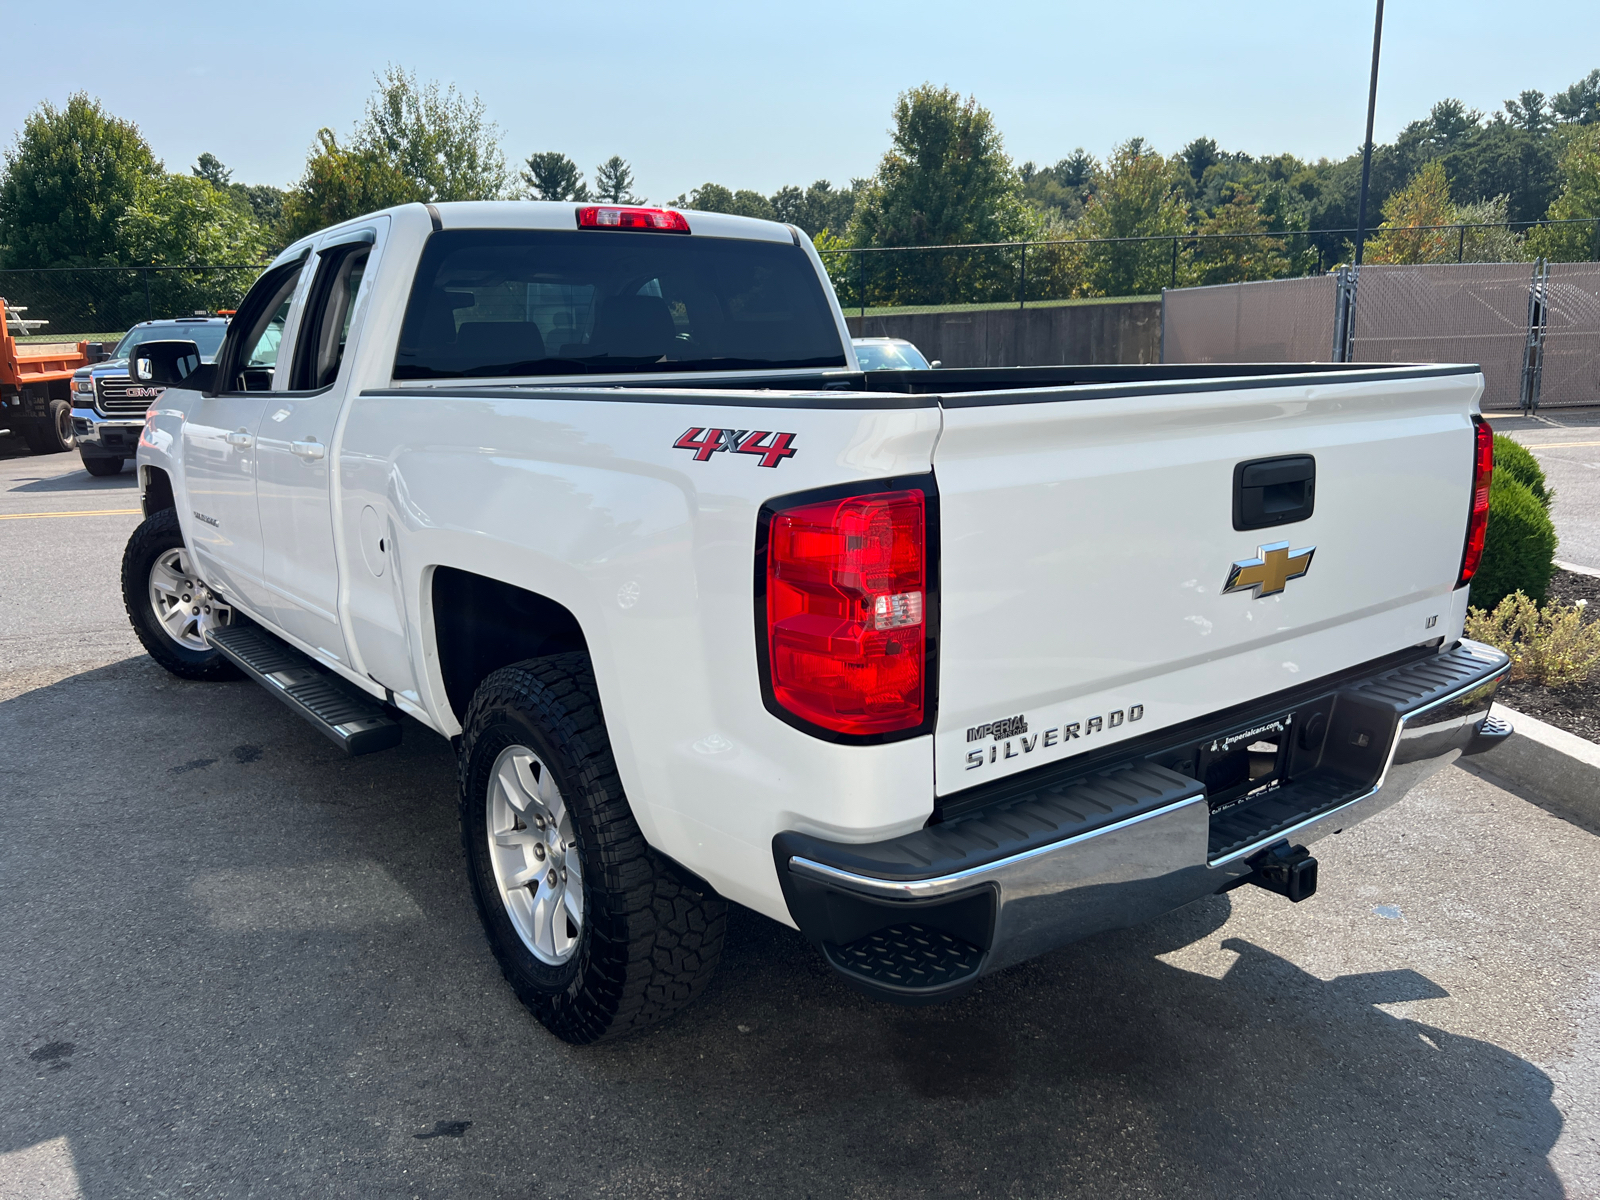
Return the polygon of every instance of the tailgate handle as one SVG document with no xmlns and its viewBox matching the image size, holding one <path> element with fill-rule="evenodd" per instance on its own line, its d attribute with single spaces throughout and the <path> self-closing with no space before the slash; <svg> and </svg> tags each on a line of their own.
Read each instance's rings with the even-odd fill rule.
<svg viewBox="0 0 1600 1200">
<path fill-rule="evenodd" d="M 1306 520 L 1314 513 L 1315 461 L 1309 454 L 1248 461 L 1237 464 L 1234 471 L 1233 504 L 1233 528 L 1239 531 L 1272 527 Z"/>
</svg>

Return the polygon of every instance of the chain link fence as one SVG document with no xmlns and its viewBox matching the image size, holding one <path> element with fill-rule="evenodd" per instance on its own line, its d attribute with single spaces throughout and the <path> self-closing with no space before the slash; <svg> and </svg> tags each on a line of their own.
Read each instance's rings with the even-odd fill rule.
<svg viewBox="0 0 1600 1200">
<path fill-rule="evenodd" d="M 1331 274 L 1308 278 L 1167 290 L 1162 297 L 1162 360 L 1173 362 L 1310 362 L 1331 360 L 1335 340 L 1336 280 Z"/>
<path fill-rule="evenodd" d="M 1346 361 L 1383 362 L 1460 362 L 1480 364 L 1485 377 L 1484 408 L 1507 409 L 1520 407 L 1529 330 L 1529 293 L 1534 270 L 1528 263 L 1361 267 L 1357 280 L 1352 333 Z"/>
<path fill-rule="evenodd" d="M 1544 263 L 1376 265 L 1340 270 L 1319 280 L 1281 280 L 1166 291 L 1163 296 L 1162 362 L 1324 361 L 1477 363 L 1485 374 L 1484 409 L 1504 411 L 1600 404 L 1600 263 Z"/>
<path fill-rule="evenodd" d="M 1153 296 L 1183 286 L 1207 286 L 1322 276 L 1341 261 L 1357 232 L 1352 229 L 1223 234 L 1200 234 L 913 247 L 828 248 L 819 250 L 843 309 L 855 315 L 949 311 L 970 308 L 1049 306 L 1092 298 Z M 1404 232 L 1429 235 L 1428 246 L 1445 263 L 1473 264 L 1487 257 L 1499 261 L 1527 232 L 1544 225 L 1577 225 L 1592 230 L 1593 255 L 1600 259 L 1600 220 L 1476 223 L 1417 227 L 1404 231 L 1371 230 L 1369 234 Z"/>
<path fill-rule="evenodd" d="M 222 264 L 181 267 L 125 267 L 14 269 L 0 270 L 0 295 L 11 309 L 22 308 L 28 322 L 48 322 L 34 329 L 28 341 L 110 340 L 140 321 L 234 308 L 265 265 Z"/>
<path fill-rule="evenodd" d="M 1600 404 L 1600 263 L 1550 263 L 1544 283 L 1544 327 L 1535 367 L 1538 371 L 1538 405 L 1554 407 Z"/>
</svg>

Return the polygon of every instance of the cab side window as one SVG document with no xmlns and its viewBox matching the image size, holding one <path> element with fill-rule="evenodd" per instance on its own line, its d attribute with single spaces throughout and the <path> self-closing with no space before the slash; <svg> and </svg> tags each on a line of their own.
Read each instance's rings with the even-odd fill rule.
<svg viewBox="0 0 1600 1200">
<path fill-rule="evenodd" d="M 291 387 L 295 390 L 316 390 L 330 386 L 336 381 L 348 341 L 356 302 L 372 248 L 367 241 L 331 247 L 320 253 L 316 279 L 313 284 L 298 339 Z"/>
</svg>

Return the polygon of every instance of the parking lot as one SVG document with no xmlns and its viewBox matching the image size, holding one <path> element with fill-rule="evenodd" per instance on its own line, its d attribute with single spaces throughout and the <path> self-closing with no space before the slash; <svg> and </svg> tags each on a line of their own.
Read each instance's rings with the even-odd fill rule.
<svg viewBox="0 0 1600 1200">
<path fill-rule="evenodd" d="M 1252 888 L 1203 901 L 1144 928 L 1107 934 L 987 980 L 966 1000 L 925 1010 L 884 1007 L 848 991 L 795 932 L 736 909 L 722 969 L 701 1003 L 638 1039 L 579 1050 L 548 1036 L 506 989 L 477 926 L 463 877 L 450 746 L 415 724 L 397 751 L 350 761 L 251 683 L 182 683 L 144 659 L 123 618 L 116 577 L 122 544 L 139 519 L 132 474 L 91 480 L 73 455 L 0 458 L 0 739 L 0 1197 L 231 1196 L 1600 1196 L 1600 837 L 1455 767 L 1377 819 L 1318 845 L 1322 891 L 1301 906 Z"/>
<path fill-rule="evenodd" d="M 1553 408 L 1531 418 L 1491 413 L 1491 422 L 1497 432 L 1507 434 L 1532 450 L 1539 462 L 1554 493 L 1552 512 L 1560 539 L 1557 555 L 1558 561 L 1595 571 L 1600 570 L 1600 412 L 1590 409 L 1562 410 Z"/>
</svg>

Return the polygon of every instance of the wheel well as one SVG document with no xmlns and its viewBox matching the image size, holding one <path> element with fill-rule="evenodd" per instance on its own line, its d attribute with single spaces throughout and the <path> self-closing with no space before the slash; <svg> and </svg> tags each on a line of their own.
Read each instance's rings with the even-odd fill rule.
<svg viewBox="0 0 1600 1200">
<path fill-rule="evenodd" d="M 449 702 L 458 720 L 463 718 L 477 686 L 494 670 L 530 658 L 573 650 L 587 652 L 586 642 L 577 620 L 567 608 L 545 596 L 492 579 L 450 567 L 434 568 L 432 594 L 435 633 L 441 670 Z"/>
<path fill-rule="evenodd" d="M 149 516 L 158 511 L 175 508 L 175 501 L 170 479 L 166 472 L 156 467 L 146 467 L 145 471 L 142 503 L 145 516 Z"/>
</svg>

